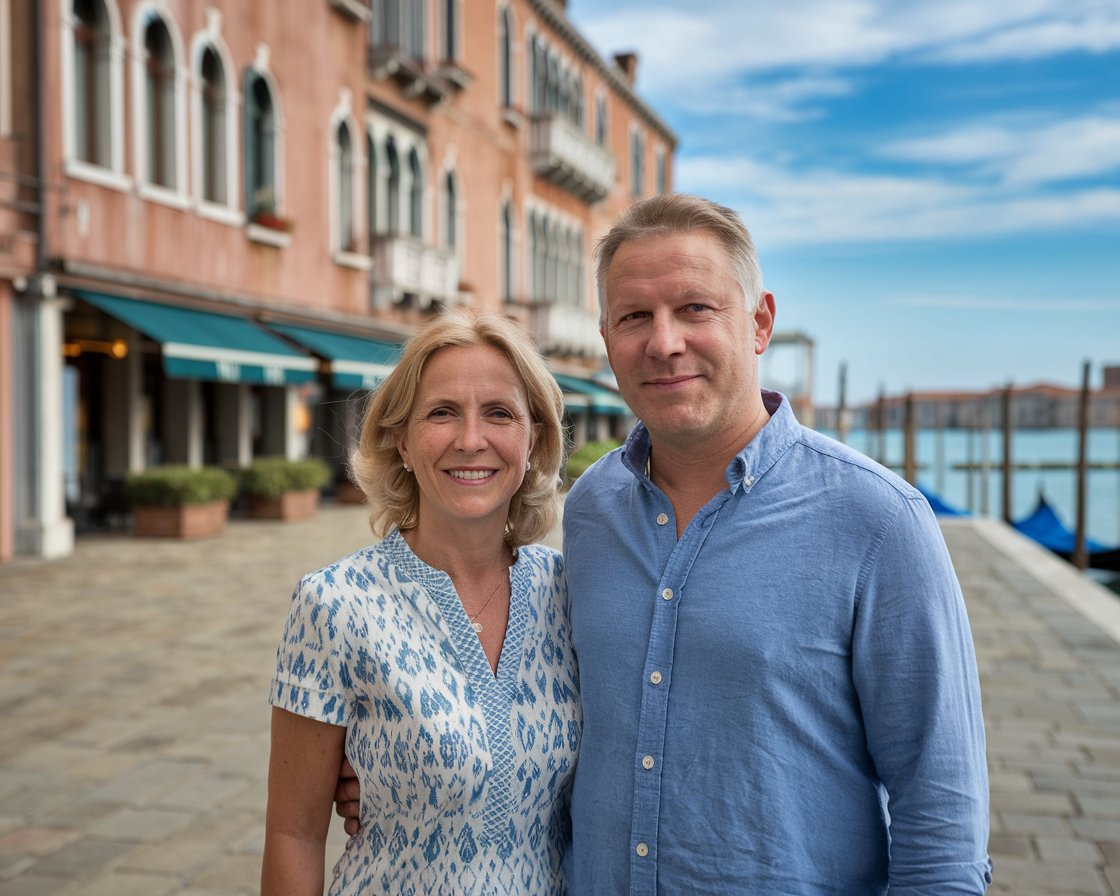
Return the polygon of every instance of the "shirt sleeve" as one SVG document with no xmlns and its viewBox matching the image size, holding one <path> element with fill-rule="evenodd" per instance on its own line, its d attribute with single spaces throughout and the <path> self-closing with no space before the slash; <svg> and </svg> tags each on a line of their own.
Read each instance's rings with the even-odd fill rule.
<svg viewBox="0 0 1120 896">
<path fill-rule="evenodd" d="M 908 499 L 886 524 L 863 566 L 853 642 L 853 672 L 864 719 L 868 748 L 888 797 L 890 845 L 889 879 L 891 896 L 961 896 L 984 893 L 992 878 L 988 850 L 988 784 L 982 710 L 974 649 L 962 593 L 937 522 L 923 499 Z"/>
<path fill-rule="evenodd" d="M 296 588 L 277 652 L 275 677 L 272 682 L 270 702 L 273 706 L 326 723 L 347 726 L 352 718 L 348 666 L 349 649 L 346 634 L 349 628 L 350 606 L 321 572 L 303 577 Z"/>
</svg>

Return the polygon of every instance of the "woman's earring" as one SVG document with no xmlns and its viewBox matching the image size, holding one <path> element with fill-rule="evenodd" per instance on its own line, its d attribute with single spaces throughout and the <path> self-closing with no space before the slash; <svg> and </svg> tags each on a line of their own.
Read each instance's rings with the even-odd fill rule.
<svg viewBox="0 0 1120 896">
<path fill-rule="evenodd" d="M 526 464 L 526 472 L 530 471 L 532 467 L 531 461 L 527 461 Z"/>
<path fill-rule="evenodd" d="M 407 472 L 412 472 L 412 467 L 406 462 L 402 461 L 404 470 Z"/>
</svg>

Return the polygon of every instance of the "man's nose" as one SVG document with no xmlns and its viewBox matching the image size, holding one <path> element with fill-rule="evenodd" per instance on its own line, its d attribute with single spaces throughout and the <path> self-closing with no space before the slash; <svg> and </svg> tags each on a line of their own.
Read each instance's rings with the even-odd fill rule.
<svg viewBox="0 0 1120 896">
<path fill-rule="evenodd" d="M 655 315 L 652 321 L 650 336 L 647 346 L 647 355 L 656 358 L 665 358 L 682 352 L 684 344 L 683 336 L 678 322 L 669 315 Z"/>
</svg>

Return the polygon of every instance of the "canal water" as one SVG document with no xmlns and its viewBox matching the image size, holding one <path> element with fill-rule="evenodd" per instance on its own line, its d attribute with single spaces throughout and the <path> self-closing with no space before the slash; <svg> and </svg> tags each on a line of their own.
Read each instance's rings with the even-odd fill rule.
<svg viewBox="0 0 1120 896">
<path fill-rule="evenodd" d="M 1002 474 L 1003 440 L 1000 430 L 921 430 L 916 433 L 916 457 L 919 484 L 956 508 L 994 517 L 1002 516 Z M 1076 462 L 1078 446 L 1077 429 L 1018 429 L 1011 436 L 1011 458 L 1013 463 L 1069 464 L 1067 469 L 1014 469 L 1011 496 L 1012 518 L 1018 520 L 1030 514 L 1042 492 L 1065 524 L 1073 530 L 1076 522 Z M 1087 482 L 1087 527 L 1089 537 L 1108 546 L 1120 545 L 1120 469 L 1089 470 Z M 901 473 L 904 456 L 903 432 L 889 429 L 881 435 L 873 430 L 852 430 L 844 439 L 849 445 Z M 1115 467 L 1120 460 L 1120 429 L 1095 427 L 1088 432 L 1088 461 Z M 981 465 L 986 457 L 990 468 L 986 475 L 980 470 L 968 471 L 956 468 L 961 464 Z M 826 434 L 836 438 L 836 432 L 824 430 Z"/>
</svg>

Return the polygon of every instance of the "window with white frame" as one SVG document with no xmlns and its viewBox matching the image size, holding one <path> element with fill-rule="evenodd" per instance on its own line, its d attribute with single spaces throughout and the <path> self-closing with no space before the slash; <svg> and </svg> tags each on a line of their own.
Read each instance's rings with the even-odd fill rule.
<svg viewBox="0 0 1120 896">
<path fill-rule="evenodd" d="M 584 125 L 583 81 L 578 72 L 538 35 L 532 35 L 529 44 L 529 75 L 531 110 L 536 115 L 558 115 L 582 129 Z"/>
<path fill-rule="evenodd" d="M 636 197 L 642 195 L 644 188 L 644 179 L 645 138 L 641 130 L 636 126 L 631 129 L 630 164 L 630 185 L 632 195 Z"/>
<path fill-rule="evenodd" d="M 171 189 L 178 188 L 177 167 L 177 155 L 178 151 L 176 61 L 170 32 L 164 19 L 153 11 L 148 11 L 143 28 L 143 53 L 142 128 L 144 153 L 142 175 L 146 182 Z"/>
<path fill-rule="evenodd" d="M 655 152 L 655 166 L 656 192 L 659 194 L 666 192 L 668 179 L 667 172 L 667 156 L 665 150 L 662 146 L 657 146 Z"/>
<path fill-rule="evenodd" d="M 426 56 L 424 51 L 426 36 L 426 0 L 374 0 L 370 25 L 371 39 L 373 46 L 383 48 L 393 48 L 401 51 L 411 58 L 421 62 Z"/>
<path fill-rule="evenodd" d="M 414 147 L 409 154 L 409 170 L 410 178 L 409 201 L 409 233 L 414 237 L 419 238 L 423 237 L 423 209 L 424 185 L 423 170 L 419 154 Z"/>
<path fill-rule="evenodd" d="M 388 233 L 395 235 L 402 232 L 401 214 L 402 204 L 402 182 L 400 157 L 394 137 L 389 136 L 386 141 L 387 181 L 387 216 L 386 221 Z"/>
<path fill-rule="evenodd" d="M 457 5 L 460 0 L 442 0 L 442 15 L 443 35 L 442 58 L 446 61 L 453 61 L 459 58 L 458 43 L 458 18 Z"/>
<path fill-rule="evenodd" d="M 509 201 L 502 203 L 500 213 L 500 285 L 501 297 L 505 303 L 513 300 L 513 213 Z"/>
<path fill-rule="evenodd" d="M 262 215 L 279 216 L 281 209 L 278 179 L 279 163 L 279 116 L 272 89 L 262 73 L 254 69 L 246 71 L 244 92 L 245 120 L 244 134 L 246 207 L 250 220 Z"/>
<path fill-rule="evenodd" d="M 378 204 L 380 193 L 378 182 L 378 170 L 377 147 L 373 135 L 367 131 L 366 136 L 366 155 L 367 175 L 366 179 L 367 193 L 367 232 L 369 236 L 369 252 L 373 253 L 373 235 L 380 232 L 379 223 L 379 213 Z"/>
<path fill-rule="evenodd" d="M 502 106 L 508 108 L 513 106 L 513 48 L 514 44 L 512 15 L 509 6 L 504 6 L 499 13 L 499 93 Z"/>
<path fill-rule="evenodd" d="M 201 191 L 203 200 L 225 205 L 229 198 L 227 163 L 227 150 L 228 142 L 227 127 L 229 98 L 227 93 L 224 67 L 214 47 L 207 47 L 202 53 L 199 76 L 199 83 L 201 96 L 200 133 Z"/>
<path fill-rule="evenodd" d="M 442 207 L 443 215 L 442 230 L 444 246 L 453 251 L 457 249 L 458 243 L 458 206 L 459 200 L 456 180 L 454 172 L 449 170 L 445 173 L 443 188 Z"/>
<path fill-rule="evenodd" d="M 72 73 L 73 123 L 73 156 L 79 160 L 105 168 L 112 167 L 111 147 L 110 106 L 112 99 L 111 70 L 111 34 L 108 10 L 103 0 L 76 0 L 73 5 L 73 69 Z"/>
<path fill-rule="evenodd" d="M 564 222 L 548 211 L 539 212 L 534 210 L 528 216 L 530 277 L 532 288 L 532 300 L 537 303 L 555 303 L 575 307 L 582 306 L 583 282 L 582 235 L 580 229 Z"/>
<path fill-rule="evenodd" d="M 332 151 L 334 170 L 333 176 L 334 188 L 333 204 L 335 212 L 335 248 L 345 252 L 353 252 L 356 248 L 354 209 L 354 156 L 350 132 L 347 122 L 343 120 L 338 122 L 335 128 Z"/>
<path fill-rule="evenodd" d="M 597 93 L 595 103 L 596 110 L 595 133 L 595 141 L 597 145 L 602 146 L 606 145 L 608 133 L 608 109 L 606 95 L 601 91 Z"/>
</svg>

